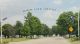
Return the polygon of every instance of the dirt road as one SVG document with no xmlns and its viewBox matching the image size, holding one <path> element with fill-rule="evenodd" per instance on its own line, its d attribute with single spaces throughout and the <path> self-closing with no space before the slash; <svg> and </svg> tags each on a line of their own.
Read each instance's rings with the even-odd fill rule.
<svg viewBox="0 0 80 44">
<path fill-rule="evenodd" d="M 8 44 L 70 44 L 65 38 L 61 37 L 45 37 L 47 38 L 35 39 L 30 40 L 26 41 L 18 42 L 12 42 Z"/>
</svg>

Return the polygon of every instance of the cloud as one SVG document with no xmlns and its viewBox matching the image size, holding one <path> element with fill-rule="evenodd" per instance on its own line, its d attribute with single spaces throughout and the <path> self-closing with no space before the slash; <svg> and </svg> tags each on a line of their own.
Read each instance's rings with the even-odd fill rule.
<svg viewBox="0 0 80 44">
<path fill-rule="evenodd" d="M 79 12 L 80 10 L 80 6 L 74 6 L 72 7 L 71 7 L 63 9 L 60 10 L 59 13 L 68 12 L 66 11 L 71 11 L 75 13 L 75 12 Z"/>
<path fill-rule="evenodd" d="M 2 26 L 3 25 L 7 23 L 12 24 L 10 25 L 15 25 L 16 21 L 21 21 L 23 24 L 24 20 L 24 16 L 22 15 L 14 15 L 16 16 L 11 16 L 6 19 L 6 20 L 2 22 Z"/>
<path fill-rule="evenodd" d="M 80 9 L 80 7 L 74 6 L 68 9 L 74 12 L 78 12 Z"/>
<path fill-rule="evenodd" d="M 0 4 L 4 4 L 10 2 L 10 0 L 0 0 Z"/>
<path fill-rule="evenodd" d="M 0 0 L 0 6 L 3 5 L 7 4 L 5 5 L 9 4 L 13 4 L 11 3 L 17 4 L 15 3 L 19 4 L 21 3 L 22 4 L 23 2 L 23 5 L 26 1 L 27 4 L 31 4 L 39 2 L 39 0 Z"/>
<path fill-rule="evenodd" d="M 6 9 L 11 7 L 16 8 L 19 8 L 17 7 L 22 8 L 24 7 L 27 8 L 25 7 L 29 8 L 36 5 L 39 1 L 40 0 L 0 0 L 0 8 L 2 9 Z M 16 7 L 14 7 L 14 6 L 15 6 Z"/>
<path fill-rule="evenodd" d="M 46 11 L 44 12 L 42 17 L 40 18 L 42 22 L 42 23 L 46 24 L 50 27 L 52 27 L 52 25 L 56 25 L 56 21 L 59 15 L 58 16 L 57 11 L 47 10 L 49 11 Z"/>
<path fill-rule="evenodd" d="M 56 18 L 57 12 L 57 11 L 48 10 L 44 12 L 43 15 L 45 18 L 50 19 Z"/>
<path fill-rule="evenodd" d="M 75 6 L 68 8 L 64 11 L 68 11 L 79 12 L 80 11 L 80 7 L 78 6 Z"/>
<path fill-rule="evenodd" d="M 10 2 L 14 2 L 11 0 L 0 0 L 0 9 L 2 6 L 2 8 L 7 6 Z"/>
<path fill-rule="evenodd" d="M 53 11 L 49 10 L 43 13 L 44 17 L 48 18 L 52 18 L 53 16 Z"/>
<path fill-rule="evenodd" d="M 59 5 L 63 3 L 63 0 L 53 0 L 53 3 Z"/>
</svg>

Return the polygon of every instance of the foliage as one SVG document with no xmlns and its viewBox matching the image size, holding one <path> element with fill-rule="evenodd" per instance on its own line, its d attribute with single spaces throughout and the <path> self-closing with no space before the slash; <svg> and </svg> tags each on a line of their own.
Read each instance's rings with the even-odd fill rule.
<svg viewBox="0 0 80 44">
<path fill-rule="evenodd" d="M 49 30 L 50 30 L 48 26 L 46 24 L 42 24 L 42 35 L 47 36 L 49 34 Z"/>
<path fill-rule="evenodd" d="M 66 34 L 70 34 L 69 30 L 68 30 L 70 26 L 72 26 L 74 30 L 72 33 L 72 34 L 76 34 L 77 36 L 77 28 L 78 22 L 77 24 L 78 20 L 77 21 L 78 17 L 78 13 L 74 13 L 71 11 L 67 12 L 65 12 L 61 13 L 57 21 L 57 26 L 61 27 L 59 28 L 57 27 L 60 33 L 59 34 L 63 35 Z M 74 18 L 71 18 L 72 15 Z M 60 31 L 61 29 L 61 33 Z M 63 33 L 64 34 L 62 34 L 62 33 Z"/>
<path fill-rule="evenodd" d="M 24 35 L 28 36 L 39 35 L 41 34 L 41 23 L 39 19 L 36 17 L 31 15 L 33 14 L 30 12 L 28 12 L 27 17 L 25 17 L 24 29 L 23 30 Z"/>
<path fill-rule="evenodd" d="M 6 24 L 2 26 L 3 32 L 4 37 L 5 35 L 5 39 L 6 37 L 9 38 L 9 37 L 14 35 L 15 33 L 15 31 L 12 25 L 8 24 Z"/>
<path fill-rule="evenodd" d="M 22 35 L 23 25 L 20 21 L 17 21 L 15 26 L 14 26 L 16 34 L 17 36 L 18 34 L 20 38 L 21 36 L 19 35 Z"/>
</svg>

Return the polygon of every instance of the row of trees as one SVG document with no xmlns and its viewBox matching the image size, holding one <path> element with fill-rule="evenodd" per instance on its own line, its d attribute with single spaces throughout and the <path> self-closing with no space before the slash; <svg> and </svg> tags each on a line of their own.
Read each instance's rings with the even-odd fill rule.
<svg viewBox="0 0 80 44">
<path fill-rule="evenodd" d="M 35 35 L 39 37 L 40 35 L 47 36 L 52 36 L 53 34 L 58 35 L 58 34 L 62 36 L 68 34 L 70 34 L 68 30 L 70 24 L 74 29 L 75 30 L 71 33 L 77 36 L 77 30 L 78 32 L 77 28 L 78 22 L 77 24 L 78 20 L 78 13 L 74 13 L 70 11 L 69 12 L 65 12 L 61 13 L 58 19 L 57 20 L 57 24 L 56 22 L 57 25 L 56 26 L 52 26 L 52 28 L 49 28 L 46 24 L 42 24 L 39 18 L 38 18 L 34 16 L 33 17 L 31 12 L 28 12 L 27 16 L 25 16 L 25 21 L 23 25 L 20 21 L 17 21 L 15 25 L 13 26 L 10 24 L 5 24 L 2 26 L 3 32 L 4 37 L 7 38 L 12 37 L 16 37 L 16 35 L 19 35 L 19 37 L 23 37 L 23 36 L 27 37 L 34 38 L 34 34 Z M 74 18 L 72 21 L 71 16 L 74 16 Z"/>
<path fill-rule="evenodd" d="M 35 35 L 39 37 L 41 35 L 46 36 L 51 35 L 50 32 L 51 34 L 50 30 L 51 30 L 46 24 L 42 24 L 38 18 L 34 16 L 33 17 L 31 12 L 28 12 L 27 16 L 25 16 L 25 21 L 23 25 L 20 21 L 17 21 L 15 25 L 13 26 L 10 24 L 5 24 L 2 26 L 3 32 L 4 37 L 7 38 L 12 37 L 16 37 L 16 35 L 19 35 L 19 37 L 23 37 L 24 36 L 32 38 L 34 38 L 34 34 Z"/>
</svg>

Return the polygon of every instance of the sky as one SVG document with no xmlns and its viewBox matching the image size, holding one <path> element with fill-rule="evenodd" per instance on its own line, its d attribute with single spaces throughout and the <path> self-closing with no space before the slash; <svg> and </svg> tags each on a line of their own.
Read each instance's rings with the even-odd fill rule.
<svg viewBox="0 0 80 44">
<path fill-rule="evenodd" d="M 22 21 L 20 22 L 24 23 L 24 16 L 27 16 L 27 11 L 23 12 L 25 11 L 23 10 L 32 9 L 31 11 L 33 16 L 34 16 L 38 17 L 41 21 L 41 23 L 43 23 L 49 26 L 49 27 L 53 27 L 51 26 L 56 25 L 56 22 L 61 12 L 66 11 L 73 11 L 74 12 L 80 10 L 80 0 L 0 0 L 0 18 L 2 19 L 6 17 L 8 18 L 4 21 L 2 21 L 2 24 L 8 23 L 14 25 L 15 25 L 16 21 Z M 38 8 L 43 8 L 41 9 L 50 8 L 55 10 L 34 10 Z"/>
</svg>

